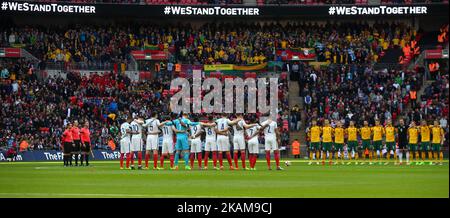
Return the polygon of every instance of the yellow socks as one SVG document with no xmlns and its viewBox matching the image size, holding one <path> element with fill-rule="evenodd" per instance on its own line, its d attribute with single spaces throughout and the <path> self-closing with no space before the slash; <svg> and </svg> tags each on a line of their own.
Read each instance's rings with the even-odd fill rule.
<svg viewBox="0 0 450 218">
<path fill-rule="evenodd" d="M 318 151 L 316 151 L 316 160 L 320 160 L 320 152 Z"/>
<path fill-rule="evenodd" d="M 440 152 L 439 155 L 441 163 L 442 161 L 443 163 L 443 152 Z"/>
</svg>

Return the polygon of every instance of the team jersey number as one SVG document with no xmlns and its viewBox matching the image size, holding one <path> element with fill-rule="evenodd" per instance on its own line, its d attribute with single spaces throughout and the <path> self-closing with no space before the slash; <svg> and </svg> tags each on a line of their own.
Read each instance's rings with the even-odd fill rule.
<svg viewBox="0 0 450 218">
<path fill-rule="evenodd" d="M 169 127 L 164 127 L 163 130 L 165 135 L 168 135 L 169 133 Z"/>
</svg>

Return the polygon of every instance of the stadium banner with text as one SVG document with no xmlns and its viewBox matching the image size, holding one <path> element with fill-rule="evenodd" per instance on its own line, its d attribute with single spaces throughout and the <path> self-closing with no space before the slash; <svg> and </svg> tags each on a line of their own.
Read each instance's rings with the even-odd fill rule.
<svg viewBox="0 0 450 218">
<path fill-rule="evenodd" d="M 20 152 L 14 157 L 14 161 L 50 161 L 62 161 L 63 155 L 64 154 L 60 151 L 51 150 L 47 151 L 30 151 Z M 102 150 L 93 150 L 94 157 L 91 156 L 91 159 L 96 160 L 119 160 L 120 156 L 120 152 L 118 151 Z M 6 162 L 8 157 L 6 150 L 5 152 L 0 152 L 0 162 Z"/>
<path fill-rule="evenodd" d="M 244 66 L 235 65 L 233 66 L 233 70 L 245 71 L 249 71 L 262 70 L 266 68 L 267 66 L 267 62 L 265 63 L 250 65 L 242 65 Z"/>
<path fill-rule="evenodd" d="M 20 48 L 0 48 L 0 57 L 11 58 L 20 58 L 22 53 Z"/>
<path fill-rule="evenodd" d="M 153 50 L 147 49 L 145 50 L 139 50 L 131 51 L 131 55 L 137 60 L 166 60 L 168 59 L 168 55 L 167 52 L 159 50 Z"/>
<path fill-rule="evenodd" d="M 16 1 L 6 1 L 0 0 L 1 7 L 0 16 L 5 15 L 66 15 L 77 15 L 118 17 L 122 16 L 133 17 L 229 17 L 279 17 L 302 16 L 306 17 L 317 16 L 326 17 L 333 16 L 337 17 L 354 16 L 425 16 L 429 15 L 436 16 L 443 15 L 448 17 L 448 4 L 435 4 L 383 5 L 314 5 L 310 6 L 300 5 L 293 5 L 277 6 L 271 5 L 265 6 L 227 5 L 229 6 L 205 5 L 150 5 L 128 4 L 76 4 L 55 2 L 51 3 Z"/>
<path fill-rule="evenodd" d="M 295 60 L 314 60 L 316 56 L 314 49 L 310 48 L 298 48 L 300 49 L 295 49 L 277 50 L 276 52 L 277 56 L 281 56 L 282 60 L 286 61 Z"/>
<path fill-rule="evenodd" d="M 213 65 L 204 65 L 204 71 L 223 71 L 221 70 L 226 71 L 233 70 L 234 65 L 232 64 L 215 64 Z"/>
</svg>

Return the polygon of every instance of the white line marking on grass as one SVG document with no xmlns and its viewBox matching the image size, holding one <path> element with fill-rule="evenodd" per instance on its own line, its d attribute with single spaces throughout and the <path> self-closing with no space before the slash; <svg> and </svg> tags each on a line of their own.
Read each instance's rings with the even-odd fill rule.
<svg viewBox="0 0 450 218">
<path fill-rule="evenodd" d="M 92 193 L 0 193 L 0 196 L 9 196 L 13 195 L 21 197 L 33 196 L 42 197 L 40 196 L 53 197 L 51 196 L 58 197 L 69 196 L 90 197 L 88 196 L 97 197 L 136 197 L 159 198 L 212 198 L 269 198 L 267 197 L 244 196 L 212 196 L 182 195 L 162 195 L 158 194 L 152 195 L 130 194 L 112 194 Z"/>
</svg>

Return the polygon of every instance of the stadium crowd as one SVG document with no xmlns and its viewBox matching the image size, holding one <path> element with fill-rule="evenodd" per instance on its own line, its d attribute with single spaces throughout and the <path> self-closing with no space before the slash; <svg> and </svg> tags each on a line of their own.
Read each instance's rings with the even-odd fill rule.
<svg viewBox="0 0 450 218">
<path fill-rule="evenodd" d="M 2 105 L 0 123 L 0 150 L 7 150 L 13 147 L 17 149 L 23 145 L 26 150 L 59 149 L 61 144 L 60 140 L 66 124 L 75 120 L 82 121 L 86 120 L 90 122 L 90 126 L 93 146 L 97 149 L 108 149 L 108 143 L 111 138 L 117 143 L 119 121 L 123 120 L 130 112 L 134 115 L 139 114 L 149 118 L 151 112 L 155 110 L 165 115 L 169 109 L 169 96 L 164 91 L 170 90 L 170 85 L 172 74 L 165 71 L 154 74 L 151 79 L 133 83 L 127 76 L 110 72 L 94 73 L 87 77 L 74 72 L 69 72 L 66 79 L 51 76 L 46 80 L 38 80 L 33 69 L 29 69 L 26 61 L 6 61 L 1 58 L 0 67 L 2 74 L 0 86 L 0 98 Z M 285 147 L 289 142 L 287 123 L 288 117 L 287 80 L 280 80 L 279 91 L 280 104 L 279 125 L 283 127 L 282 142 Z M 260 114 L 246 116 L 247 119 Z"/>
<path fill-rule="evenodd" d="M 389 119 L 396 120 L 400 117 L 405 118 L 406 124 L 413 120 L 417 122 L 423 119 L 430 120 L 443 119 L 441 123 L 446 123 L 445 119 L 449 109 L 448 98 L 448 74 L 443 76 L 425 89 L 424 93 L 419 97 L 417 92 L 421 89 L 424 74 L 421 68 L 410 71 L 390 70 L 385 69 L 377 71 L 367 65 L 338 65 L 332 66 L 325 70 L 316 70 L 305 65 L 304 73 L 300 78 L 305 85 L 302 89 L 301 94 L 305 100 L 305 117 L 307 125 L 313 120 L 330 119 L 348 125 L 350 120 L 354 120 L 357 125 L 362 125 L 365 120 L 373 125 L 375 119 L 379 119 L 382 124 Z"/>
<path fill-rule="evenodd" d="M 208 23 L 198 28 L 194 28 L 188 24 L 171 27 L 167 25 L 133 25 L 109 27 L 77 24 L 66 28 L 29 26 L 25 27 L 4 27 L 0 39 L 0 45 L 4 47 L 16 45 L 22 45 L 36 57 L 44 62 L 57 63 L 63 63 L 67 65 L 75 64 L 81 69 L 90 69 L 90 65 L 97 69 L 112 69 L 114 64 L 130 64 L 130 51 L 146 49 L 169 51 L 175 60 L 182 63 L 199 64 L 225 63 L 242 65 L 263 63 L 272 60 L 281 60 L 281 56 L 277 55 L 275 51 L 298 48 L 314 48 L 318 56 L 318 61 L 328 61 L 333 63 L 370 62 L 377 62 L 386 50 L 392 47 L 404 48 L 415 42 L 418 31 L 408 25 L 401 23 L 393 23 L 377 22 L 372 25 L 360 22 L 336 23 L 316 23 L 308 22 L 283 24 L 272 22 L 263 24 L 249 23 Z"/>
</svg>

